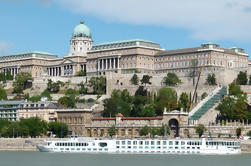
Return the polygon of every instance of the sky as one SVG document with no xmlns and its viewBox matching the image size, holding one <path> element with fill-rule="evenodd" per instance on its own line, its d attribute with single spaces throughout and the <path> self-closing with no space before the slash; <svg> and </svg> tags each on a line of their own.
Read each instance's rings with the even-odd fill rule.
<svg viewBox="0 0 251 166">
<path fill-rule="evenodd" d="M 208 1 L 198 0 L 0 0 L 0 56 L 10 54 L 34 51 L 40 51 L 53 53 L 60 57 L 68 55 L 69 49 L 69 44 L 74 27 L 79 24 L 80 20 L 84 20 L 85 24 L 91 29 L 94 44 L 99 44 L 105 42 L 133 39 L 139 38 L 152 41 L 160 44 L 163 49 L 173 49 L 193 47 L 199 46 L 203 43 L 212 42 L 219 44 L 225 48 L 237 47 L 245 49 L 247 53 L 251 55 L 251 0 L 212 0 Z"/>
</svg>

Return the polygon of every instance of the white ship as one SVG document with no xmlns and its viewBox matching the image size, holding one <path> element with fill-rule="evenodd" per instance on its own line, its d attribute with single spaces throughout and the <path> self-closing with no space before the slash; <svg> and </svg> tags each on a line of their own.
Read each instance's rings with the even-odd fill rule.
<svg viewBox="0 0 251 166">
<path fill-rule="evenodd" d="M 241 154 L 240 143 L 239 141 L 213 140 L 203 138 L 201 139 L 115 139 L 81 138 L 72 138 L 68 140 L 46 141 L 46 145 L 38 145 L 37 148 L 42 152 L 56 152 L 79 153 L 148 153 L 155 154 L 153 153 L 172 154 Z"/>
</svg>

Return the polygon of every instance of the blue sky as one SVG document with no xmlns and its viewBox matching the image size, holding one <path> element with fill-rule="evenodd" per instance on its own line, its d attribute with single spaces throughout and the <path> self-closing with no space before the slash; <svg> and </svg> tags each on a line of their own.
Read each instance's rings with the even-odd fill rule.
<svg viewBox="0 0 251 166">
<path fill-rule="evenodd" d="M 160 44 L 164 49 L 173 49 L 199 46 L 201 43 L 205 43 L 211 41 L 221 45 L 223 48 L 230 48 L 234 46 L 244 48 L 251 56 L 251 33 L 249 32 L 251 28 L 251 4 L 250 0 L 243 0 L 241 3 L 236 0 L 223 0 L 220 3 L 216 0 L 211 0 L 210 3 L 203 3 L 199 0 L 190 0 L 188 4 L 186 0 L 176 0 L 175 2 L 170 0 L 151 0 L 147 1 L 141 0 L 129 0 L 125 1 L 115 0 L 94 0 L 90 1 L 86 0 L 0 0 L 0 55 L 5 55 L 15 53 L 26 52 L 35 50 L 53 53 L 61 57 L 67 55 L 69 51 L 69 43 L 73 29 L 79 22 L 82 18 L 91 30 L 93 38 L 95 44 L 106 42 L 139 38 L 153 41 Z"/>
</svg>

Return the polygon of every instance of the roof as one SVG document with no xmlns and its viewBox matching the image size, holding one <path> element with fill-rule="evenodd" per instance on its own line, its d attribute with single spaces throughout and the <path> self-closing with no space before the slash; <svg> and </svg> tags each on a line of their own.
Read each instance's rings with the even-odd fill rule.
<svg viewBox="0 0 251 166">
<path fill-rule="evenodd" d="M 81 21 L 80 24 L 79 24 L 75 27 L 73 32 L 72 34 L 72 38 L 79 37 L 86 37 L 91 38 L 91 32 L 88 26 L 85 25 L 83 21 Z"/>
<path fill-rule="evenodd" d="M 202 49 L 202 47 L 193 47 L 191 48 L 187 48 L 179 49 L 169 50 L 161 51 L 156 54 L 156 56 L 169 55 L 174 54 L 178 54 L 191 53 L 196 52 L 200 49 Z"/>
<path fill-rule="evenodd" d="M 18 105 L 24 102 L 24 100 L 0 100 L 0 105 Z"/>
<path fill-rule="evenodd" d="M 129 47 L 135 46 L 140 47 L 140 46 L 153 48 L 155 49 L 159 49 L 160 51 L 161 47 L 160 44 L 152 42 L 153 41 L 149 41 L 141 39 L 132 39 L 130 40 L 126 40 L 118 41 L 103 43 L 96 45 L 93 46 L 91 50 L 92 51 L 96 51 L 97 49 L 97 51 L 101 50 L 110 49 Z"/>
<path fill-rule="evenodd" d="M 2 56 L 0 56 L 0 60 L 11 60 L 30 58 L 35 58 L 33 57 L 40 58 L 52 59 L 56 59 L 58 58 L 57 55 L 46 52 L 36 51 L 30 51 L 32 52 L 27 52 L 23 53 L 13 54 Z"/>
</svg>

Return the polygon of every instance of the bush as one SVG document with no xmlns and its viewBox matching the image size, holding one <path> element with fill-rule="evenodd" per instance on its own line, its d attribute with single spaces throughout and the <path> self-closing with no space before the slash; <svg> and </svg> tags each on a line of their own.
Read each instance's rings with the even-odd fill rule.
<svg viewBox="0 0 251 166">
<path fill-rule="evenodd" d="M 92 98 L 90 98 L 86 101 L 89 103 L 92 103 L 96 101 Z"/>
</svg>

